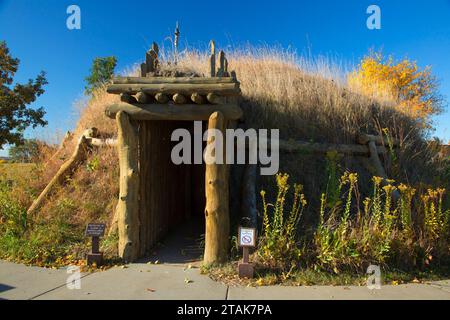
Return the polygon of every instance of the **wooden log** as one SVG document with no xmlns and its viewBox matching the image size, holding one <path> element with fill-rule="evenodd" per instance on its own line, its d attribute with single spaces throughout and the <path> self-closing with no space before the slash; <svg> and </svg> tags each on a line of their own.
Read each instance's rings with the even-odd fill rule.
<svg viewBox="0 0 450 320">
<path fill-rule="evenodd" d="M 368 146 L 358 145 L 335 144 L 323 143 L 315 143 L 299 141 L 291 141 L 279 140 L 279 149 L 281 152 L 292 153 L 310 152 L 315 153 L 325 153 L 331 151 L 335 151 L 342 154 L 354 155 L 358 155 L 369 156 L 370 154 Z M 387 152 L 385 147 L 379 145 L 376 149 L 379 154 L 383 154 Z M 270 144 L 267 145 L 270 147 Z"/>
<path fill-rule="evenodd" d="M 243 116 L 243 112 L 240 107 L 235 104 L 219 105 L 205 105 L 187 104 L 182 107 L 171 105 L 158 104 L 140 105 L 136 106 L 131 104 L 120 103 L 108 106 L 105 110 L 106 115 L 111 118 L 115 118 L 118 111 L 123 111 L 127 113 L 131 119 L 140 121 L 157 120 L 188 120 L 186 121 L 202 120 L 206 121 L 216 111 L 222 112 L 225 117 L 230 120 L 238 120 Z"/>
<path fill-rule="evenodd" d="M 71 157 L 60 168 L 56 174 L 47 185 L 38 197 L 32 204 L 27 211 L 27 214 L 30 215 L 36 212 L 40 207 L 48 196 L 50 195 L 54 188 L 56 186 L 63 183 L 67 176 L 71 174 L 80 163 L 86 159 L 87 155 L 88 146 L 87 141 L 85 134 L 83 134 L 78 141 L 77 145 Z"/>
<path fill-rule="evenodd" d="M 137 101 L 135 97 L 134 98 L 131 94 L 125 93 L 121 93 L 120 96 L 120 100 L 125 103 L 137 103 Z"/>
<path fill-rule="evenodd" d="M 206 96 L 209 103 L 214 104 L 223 104 L 224 102 L 224 98 L 214 93 L 208 93 Z"/>
<path fill-rule="evenodd" d="M 177 93 L 173 95 L 172 100 L 177 104 L 185 104 L 187 102 L 187 98 L 183 95 L 179 93 Z"/>
<path fill-rule="evenodd" d="M 226 164 L 207 164 L 205 175 L 205 190 L 206 200 L 205 217 L 206 221 L 205 242 L 204 263 L 207 265 L 218 263 L 222 263 L 226 261 L 228 257 L 230 220 L 229 217 L 229 195 L 228 172 Z M 208 126 L 209 129 L 216 129 L 223 133 L 225 138 L 226 121 L 225 116 L 220 112 L 214 112 L 209 119 Z M 210 145 L 214 143 L 214 135 L 208 135 L 207 144 Z M 223 153 L 226 158 L 225 140 L 223 146 Z"/>
<path fill-rule="evenodd" d="M 120 176 L 120 189 L 119 200 L 117 206 L 118 227 L 119 235 L 119 256 L 128 262 L 135 261 L 139 255 L 139 187 L 138 162 L 138 143 L 137 134 L 134 127 L 131 122 L 129 117 L 126 113 L 122 111 L 116 114 L 116 119 L 118 130 L 118 145 Z"/>
<path fill-rule="evenodd" d="M 219 64 L 220 62 L 219 68 L 217 72 L 217 77 L 224 77 L 225 75 L 225 66 L 226 62 L 225 55 L 224 51 L 220 51 L 219 56 Z"/>
<path fill-rule="evenodd" d="M 146 63 L 141 63 L 140 67 L 141 67 L 140 71 L 141 77 L 146 77 L 147 73 L 147 67 Z"/>
<path fill-rule="evenodd" d="M 136 94 L 136 97 L 137 103 L 144 104 L 146 104 L 153 103 L 155 99 L 154 98 L 154 97 L 148 94 L 141 92 L 140 92 Z"/>
<path fill-rule="evenodd" d="M 107 92 L 113 94 L 126 94 L 133 95 L 142 92 L 153 95 L 161 93 L 172 95 L 178 93 L 190 96 L 194 92 L 201 94 L 215 93 L 219 95 L 240 95 L 239 83 L 233 82 L 231 83 L 191 84 L 192 83 L 173 84 L 175 83 L 161 84 L 113 84 L 107 87 Z"/>
<path fill-rule="evenodd" d="M 155 96 L 155 100 L 160 103 L 164 104 L 169 102 L 170 99 L 169 98 L 166 94 L 161 93 L 157 93 Z"/>
<path fill-rule="evenodd" d="M 357 139 L 357 142 L 360 144 L 366 145 L 370 142 L 373 141 L 378 145 L 389 145 L 389 142 L 387 137 L 378 136 L 365 134 L 360 134 Z M 400 146 L 400 141 L 397 139 L 392 139 L 391 141 L 393 145 L 393 146 L 397 147 Z"/>
<path fill-rule="evenodd" d="M 98 147 L 116 147 L 118 142 L 117 139 L 104 139 L 92 138 L 88 138 L 87 141 L 88 145 Z"/>
<path fill-rule="evenodd" d="M 210 64 L 210 75 L 212 78 L 216 76 L 216 64 L 215 47 L 215 42 L 212 40 L 210 44 L 211 46 Z"/>
<path fill-rule="evenodd" d="M 191 99 L 194 103 L 199 104 L 205 104 L 206 102 L 206 100 L 205 96 L 199 94 L 199 93 L 196 92 L 191 95 Z"/>
<path fill-rule="evenodd" d="M 257 228 L 257 195 L 256 186 L 257 170 L 258 166 L 251 164 L 247 164 L 245 168 L 243 177 L 242 194 L 242 209 L 241 209 L 245 224 L 247 224 L 247 227 Z"/>
<path fill-rule="evenodd" d="M 231 78 L 215 77 L 208 78 L 204 77 L 115 77 L 112 83 L 115 84 L 177 84 L 212 84 L 223 83 L 227 84 L 232 83 L 238 83 L 235 79 Z"/>
</svg>

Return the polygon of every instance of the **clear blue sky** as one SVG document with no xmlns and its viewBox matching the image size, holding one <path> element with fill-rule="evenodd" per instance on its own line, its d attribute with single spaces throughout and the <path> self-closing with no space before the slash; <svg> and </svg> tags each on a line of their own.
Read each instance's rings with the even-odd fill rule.
<svg viewBox="0 0 450 320">
<path fill-rule="evenodd" d="M 15 0 L 0 0 L 0 41 L 5 39 L 13 55 L 21 60 L 20 69 L 16 77 L 17 81 L 25 81 L 43 69 L 47 72 L 49 84 L 44 95 L 37 101 L 36 106 L 44 106 L 47 111 L 48 129 L 35 132 L 27 132 L 28 136 L 45 135 L 56 130 L 65 131 L 74 127 L 73 102 L 82 97 L 85 78 L 94 57 L 115 55 L 119 60 L 118 71 L 143 60 L 145 50 L 153 40 L 161 44 L 172 32 L 176 21 L 180 22 L 182 35 L 181 44 L 187 43 L 191 46 L 204 46 L 212 38 L 221 46 L 245 44 L 244 43 L 278 45 L 295 48 L 299 53 L 311 48 L 312 55 L 332 55 L 354 64 L 371 48 L 383 48 L 385 53 L 391 53 L 400 58 L 407 56 L 416 61 L 422 66 L 432 65 L 435 73 L 441 81 L 441 91 L 449 100 L 450 91 L 450 0 L 424 1 L 420 0 L 402 1 L 393 0 L 299 1 L 244 1 L 240 0 L 214 1 L 164 1 L 48 0 L 35 1 Z M 366 8 L 372 4 L 380 5 L 382 12 L 382 29 L 373 31 L 366 29 Z M 70 31 L 66 27 L 66 9 L 71 3 L 81 7 L 82 29 Z M 446 113 L 436 119 L 437 128 L 436 135 L 445 140 L 450 140 L 450 113 Z"/>
</svg>

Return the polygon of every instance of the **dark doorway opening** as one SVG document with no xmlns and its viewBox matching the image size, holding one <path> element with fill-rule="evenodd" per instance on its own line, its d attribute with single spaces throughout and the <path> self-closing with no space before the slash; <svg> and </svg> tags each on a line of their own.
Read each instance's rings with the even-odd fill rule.
<svg viewBox="0 0 450 320">
<path fill-rule="evenodd" d="M 205 164 L 187 164 L 175 165 L 171 158 L 172 149 L 178 142 L 171 142 L 172 133 L 175 129 L 182 128 L 187 129 L 193 138 L 194 123 L 186 121 L 147 121 L 139 124 L 140 195 L 139 204 L 140 228 L 140 255 L 152 261 L 159 261 L 159 263 L 193 263 L 202 259 L 204 244 L 205 223 L 204 210 L 206 201 L 205 194 Z M 191 156 L 194 156 L 194 147 L 192 142 Z"/>
</svg>

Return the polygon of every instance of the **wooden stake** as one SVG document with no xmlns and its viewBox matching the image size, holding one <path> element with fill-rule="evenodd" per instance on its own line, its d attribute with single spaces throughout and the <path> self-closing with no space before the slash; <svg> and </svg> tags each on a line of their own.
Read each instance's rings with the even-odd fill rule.
<svg viewBox="0 0 450 320">
<path fill-rule="evenodd" d="M 229 197 L 228 172 L 226 164 L 211 164 L 206 166 L 205 182 L 206 200 L 205 217 L 206 221 L 205 242 L 204 263 L 207 264 L 221 263 L 226 261 L 228 257 L 229 237 L 229 230 L 230 226 L 229 215 Z M 220 130 L 225 138 L 226 121 L 224 115 L 220 112 L 214 112 L 209 119 L 208 128 Z M 208 145 L 214 143 L 214 136 L 209 135 L 207 141 Z M 225 151 L 225 140 L 223 146 L 224 159 L 226 158 Z"/>
<path fill-rule="evenodd" d="M 138 201 L 139 193 L 138 156 L 138 141 L 137 134 L 134 127 L 130 121 L 128 115 L 121 110 L 116 116 L 116 120 L 118 128 L 118 146 L 120 173 L 120 190 L 119 199 L 117 207 L 119 238 L 119 256 L 128 262 L 134 261 L 138 258 L 139 252 L 139 205 Z"/>
<path fill-rule="evenodd" d="M 212 77 L 216 77 L 216 65 L 215 48 L 215 43 L 213 39 L 210 44 L 211 44 L 211 48 L 210 65 L 210 76 Z"/>
</svg>

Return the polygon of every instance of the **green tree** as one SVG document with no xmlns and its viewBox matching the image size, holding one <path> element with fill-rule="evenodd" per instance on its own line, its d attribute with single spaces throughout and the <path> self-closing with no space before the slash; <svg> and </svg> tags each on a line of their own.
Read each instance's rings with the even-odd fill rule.
<svg viewBox="0 0 450 320">
<path fill-rule="evenodd" d="M 93 64 L 90 70 L 90 75 L 85 79 L 87 83 L 85 90 L 86 94 L 92 94 L 95 89 L 110 81 L 114 74 L 114 71 L 117 64 L 117 59 L 113 56 L 109 57 L 98 58 L 94 59 Z"/>
<path fill-rule="evenodd" d="M 29 163 L 33 162 L 38 159 L 39 155 L 39 142 L 35 139 L 26 139 L 22 145 L 12 146 L 9 150 L 9 155 L 12 161 L 18 163 Z"/>
<path fill-rule="evenodd" d="M 45 72 L 41 72 L 34 80 L 30 79 L 26 84 L 17 84 L 13 85 L 13 78 L 18 69 L 19 63 L 19 59 L 11 57 L 9 50 L 5 42 L 0 41 L 0 148 L 7 144 L 18 144 L 23 143 L 23 133 L 26 128 L 31 127 L 44 126 L 48 124 L 43 118 L 45 114 L 43 108 L 33 109 L 29 105 L 35 101 L 38 97 L 44 93 L 44 87 L 47 83 Z"/>
</svg>

